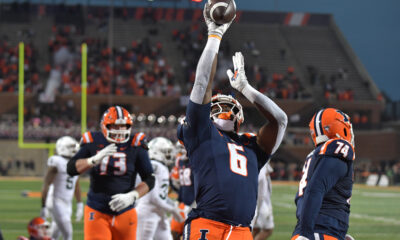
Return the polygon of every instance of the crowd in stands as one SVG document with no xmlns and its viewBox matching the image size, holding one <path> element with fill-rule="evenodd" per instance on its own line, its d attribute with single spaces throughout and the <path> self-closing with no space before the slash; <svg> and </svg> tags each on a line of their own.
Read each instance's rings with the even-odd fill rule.
<svg viewBox="0 0 400 240">
<path fill-rule="evenodd" d="M 14 45 L 9 42 L 7 35 L 2 35 L 4 36 L 0 36 L 0 92 L 14 92 L 18 91 L 18 58 L 19 50 L 18 45 Z M 39 80 L 39 72 L 37 66 L 37 52 L 31 41 L 25 43 L 24 59 L 25 81 L 25 92 L 30 93 L 38 93 L 42 86 Z M 20 34 L 25 34 L 25 32 L 20 31 Z"/>
<path fill-rule="evenodd" d="M 354 101 L 354 91 L 349 88 L 344 88 L 338 87 L 337 81 L 341 81 L 341 82 L 349 80 L 349 74 L 347 68 L 338 68 L 336 72 L 333 73 L 328 76 L 324 73 L 320 73 L 315 66 L 307 66 L 307 72 L 310 83 L 314 86 L 323 86 L 323 90 L 324 98 L 328 100 L 350 101 Z"/>
<path fill-rule="evenodd" d="M 296 99 L 304 97 L 302 93 L 304 89 L 298 77 L 296 76 L 294 67 L 288 65 L 287 72 L 283 73 L 274 73 L 270 74 L 266 69 L 267 67 L 257 63 L 252 64 L 245 64 L 246 74 L 254 86 L 261 92 L 271 97 L 281 99 Z M 198 23 L 194 23 L 185 28 L 173 30 L 172 37 L 183 57 L 181 62 L 181 66 L 184 70 L 184 79 L 189 79 L 186 84 L 183 90 L 183 94 L 189 94 L 190 90 L 195 78 L 195 73 L 198 60 L 202 52 L 203 47 L 206 41 L 206 30 L 204 26 Z M 218 67 L 214 81 L 214 92 L 230 94 L 229 82 L 226 75 L 226 70 L 232 67 L 232 57 L 233 51 L 229 40 L 224 40 L 221 45 L 218 57 Z M 253 41 L 244 42 L 243 50 L 244 55 L 249 54 L 257 57 L 260 53 Z"/>
<path fill-rule="evenodd" d="M 161 42 L 153 42 L 148 38 L 133 41 L 130 47 L 119 47 L 112 50 L 108 47 L 106 40 L 91 38 L 87 38 L 83 41 L 87 43 L 89 55 L 88 53 L 87 79 L 88 83 L 87 90 L 88 94 L 103 94 L 151 96 L 175 96 L 180 94 L 180 87 L 174 81 L 175 74 L 173 68 L 168 64 L 166 59 L 163 55 L 162 46 Z M 57 30 L 57 34 L 54 41 L 53 38 L 48 45 L 51 53 L 54 57 L 54 68 L 61 71 L 61 77 L 62 83 L 60 87 L 61 93 L 79 93 L 81 90 L 81 71 L 80 44 L 76 44 L 70 34 L 67 28 L 62 28 Z"/>
</svg>

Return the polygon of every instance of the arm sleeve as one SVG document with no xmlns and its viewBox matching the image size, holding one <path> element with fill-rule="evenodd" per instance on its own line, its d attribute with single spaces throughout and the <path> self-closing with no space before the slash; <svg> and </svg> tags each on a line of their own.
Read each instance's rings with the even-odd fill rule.
<svg viewBox="0 0 400 240">
<path fill-rule="evenodd" d="M 87 144 L 81 144 L 81 146 L 78 152 L 68 161 L 67 166 L 67 173 L 71 176 L 79 175 L 79 174 L 76 168 L 76 162 L 77 160 L 86 158 L 91 157 L 91 153 L 90 152 Z"/>
<path fill-rule="evenodd" d="M 190 100 L 198 104 L 202 103 L 206 92 L 209 81 L 212 68 L 214 59 L 219 50 L 220 40 L 216 38 L 213 37 L 209 38 L 200 58 L 196 70 L 196 75 L 194 85 L 190 96 Z"/>
<path fill-rule="evenodd" d="M 261 93 L 248 84 L 243 90 L 242 93 L 250 102 L 259 104 L 263 109 L 271 114 L 275 118 L 278 123 L 278 130 L 276 138 L 275 144 L 272 149 L 271 154 L 274 154 L 280 145 L 283 139 L 285 131 L 287 126 L 288 120 L 286 113 L 273 101 L 265 95 Z"/>
<path fill-rule="evenodd" d="M 315 221 L 320 210 L 324 196 L 336 183 L 339 179 L 346 175 L 348 168 L 347 163 L 337 158 L 328 157 L 324 157 L 320 162 L 310 180 L 307 184 L 307 187 L 304 196 L 302 213 L 299 220 L 300 224 L 300 234 L 303 236 L 309 237 L 313 236 L 314 232 Z"/>
<path fill-rule="evenodd" d="M 141 147 L 138 147 L 138 159 L 136 162 L 136 168 L 143 182 L 145 182 L 148 186 L 150 192 L 153 188 L 155 183 L 155 179 L 152 166 L 150 162 L 147 150 Z"/>
</svg>

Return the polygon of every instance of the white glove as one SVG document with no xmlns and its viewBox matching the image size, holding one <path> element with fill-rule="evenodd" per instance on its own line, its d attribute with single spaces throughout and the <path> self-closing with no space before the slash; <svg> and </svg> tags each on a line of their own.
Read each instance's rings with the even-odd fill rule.
<svg viewBox="0 0 400 240">
<path fill-rule="evenodd" d="M 355 240 L 350 234 L 346 234 L 345 239 L 346 240 Z"/>
<path fill-rule="evenodd" d="M 244 60 L 243 56 L 241 52 L 236 52 L 234 56 L 231 58 L 233 59 L 234 73 L 229 69 L 227 70 L 227 74 L 229 78 L 230 83 L 232 87 L 240 92 L 249 84 L 246 77 L 244 67 Z"/>
<path fill-rule="evenodd" d="M 45 219 L 49 218 L 50 216 L 49 217 L 49 212 L 48 208 L 44 207 L 43 206 L 40 212 L 40 217 L 44 218 Z"/>
<path fill-rule="evenodd" d="M 83 202 L 78 202 L 76 206 L 75 220 L 76 222 L 80 222 L 83 216 L 83 211 L 84 207 Z"/>
<path fill-rule="evenodd" d="M 216 35 L 222 38 L 223 35 L 227 30 L 236 17 L 236 14 L 234 17 L 231 22 L 220 25 L 217 25 L 217 24 L 213 22 L 211 18 L 207 17 L 206 12 L 206 8 L 207 2 L 206 5 L 204 7 L 203 14 L 208 30 L 208 35 Z M 233 2 L 234 4 L 234 1 Z"/>
<path fill-rule="evenodd" d="M 135 190 L 129 192 L 128 193 L 116 194 L 111 197 L 113 199 L 108 203 L 112 211 L 118 212 L 126 208 L 134 203 L 139 197 L 139 193 Z"/>
<path fill-rule="evenodd" d="M 294 240 L 309 240 L 309 239 L 303 236 L 299 236 Z"/>
<path fill-rule="evenodd" d="M 182 222 L 184 221 L 186 216 L 185 215 L 183 209 L 181 209 L 177 206 L 178 207 L 175 207 L 171 213 L 175 220 L 179 221 L 177 222 Z"/>
<path fill-rule="evenodd" d="M 97 153 L 97 154 L 87 159 L 88 164 L 92 165 L 93 166 L 98 165 L 104 157 L 113 155 L 113 154 L 117 152 L 117 147 L 114 143 L 107 146 L 98 152 Z"/>
</svg>

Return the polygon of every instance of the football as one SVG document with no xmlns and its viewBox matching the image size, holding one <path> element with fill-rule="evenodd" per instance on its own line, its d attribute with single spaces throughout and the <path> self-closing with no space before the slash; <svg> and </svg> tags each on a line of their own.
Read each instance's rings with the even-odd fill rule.
<svg viewBox="0 0 400 240">
<path fill-rule="evenodd" d="M 230 22 L 235 17 L 236 13 L 236 5 L 234 1 L 230 0 L 208 0 L 207 4 L 206 5 L 206 13 L 207 17 L 211 18 L 213 22 L 214 22 L 219 25 Z"/>
</svg>

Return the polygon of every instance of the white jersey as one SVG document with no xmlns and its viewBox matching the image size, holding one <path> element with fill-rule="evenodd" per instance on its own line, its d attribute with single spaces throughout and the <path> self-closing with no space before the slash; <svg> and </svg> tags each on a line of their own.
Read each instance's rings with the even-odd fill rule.
<svg viewBox="0 0 400 240">
<path fill-rule="evenodd" d="M 271 166 L 267 163 L 259 172 L 258 185 L 258 194 L 256 210 L 255 215 L 252 221 L 252 225 L 254 228 L 267 229 L 273 229 L 274 227 L 273 212 L 271 198 L 272 188 L 270 174 L 273 170 Z"/>
<path fill-rule="evenodd" d="M 264 165 L 264 167 L 260 170 L 259 174 L 258 183 L 258 196 L 257 205 L 261 204 L 262 203 L 266 203 L 267 205 L 271 205 L 271 196 L 272 190 L 271 179 L 269 175 L 269 174 L 273 172 L 273 168 L 268 163 Z"/>
<path fill-rule="evenodd" d="M 175 208 L 174 202 L 168 197 L 169 185 L 169 172 L 167 167 L 163 164 L 154 160 L 150 160 L 153 168 L 155 179 L 155 185 L 153 189 L 148 193 L 141 198 L 138 202 L 137 209 L 139 210 L 145 208 L 151 211 L 157 212 L 161 215 L 163 215 Z"/>
<path fill-rule="evenodd" d="M 72 204 L 73 195 L 74 197 L 75 186 L 78 176 L 71 177 L 66 173 L 68 159 L 65 158 L 61 156 L 56 155 L 49 157 L 47 165 L 50 167 L 54 167 L 57 168 L 57 173 L 53 182 L 54 188 L 53 197 L 56 198 L 62 199 L 67 202 L 71 202 Z"/>
<path fill-rule="evenodd" d="M 172 237 L 170 227 L 170 219 L 166 213 L 172 211 L 176 207 L 174 201 L 168 197 L 169 183 L 169 172 L 167 167 L 163 164 L 157 161 L 152 160 L 151 162 L 155 177 L 155 186 L 151 191 L 138 200 L 138 204 L 135 208 L 137 212 L 138 219 L 137 236 L 137 240 L 172 240 Z"/>
</svg>

